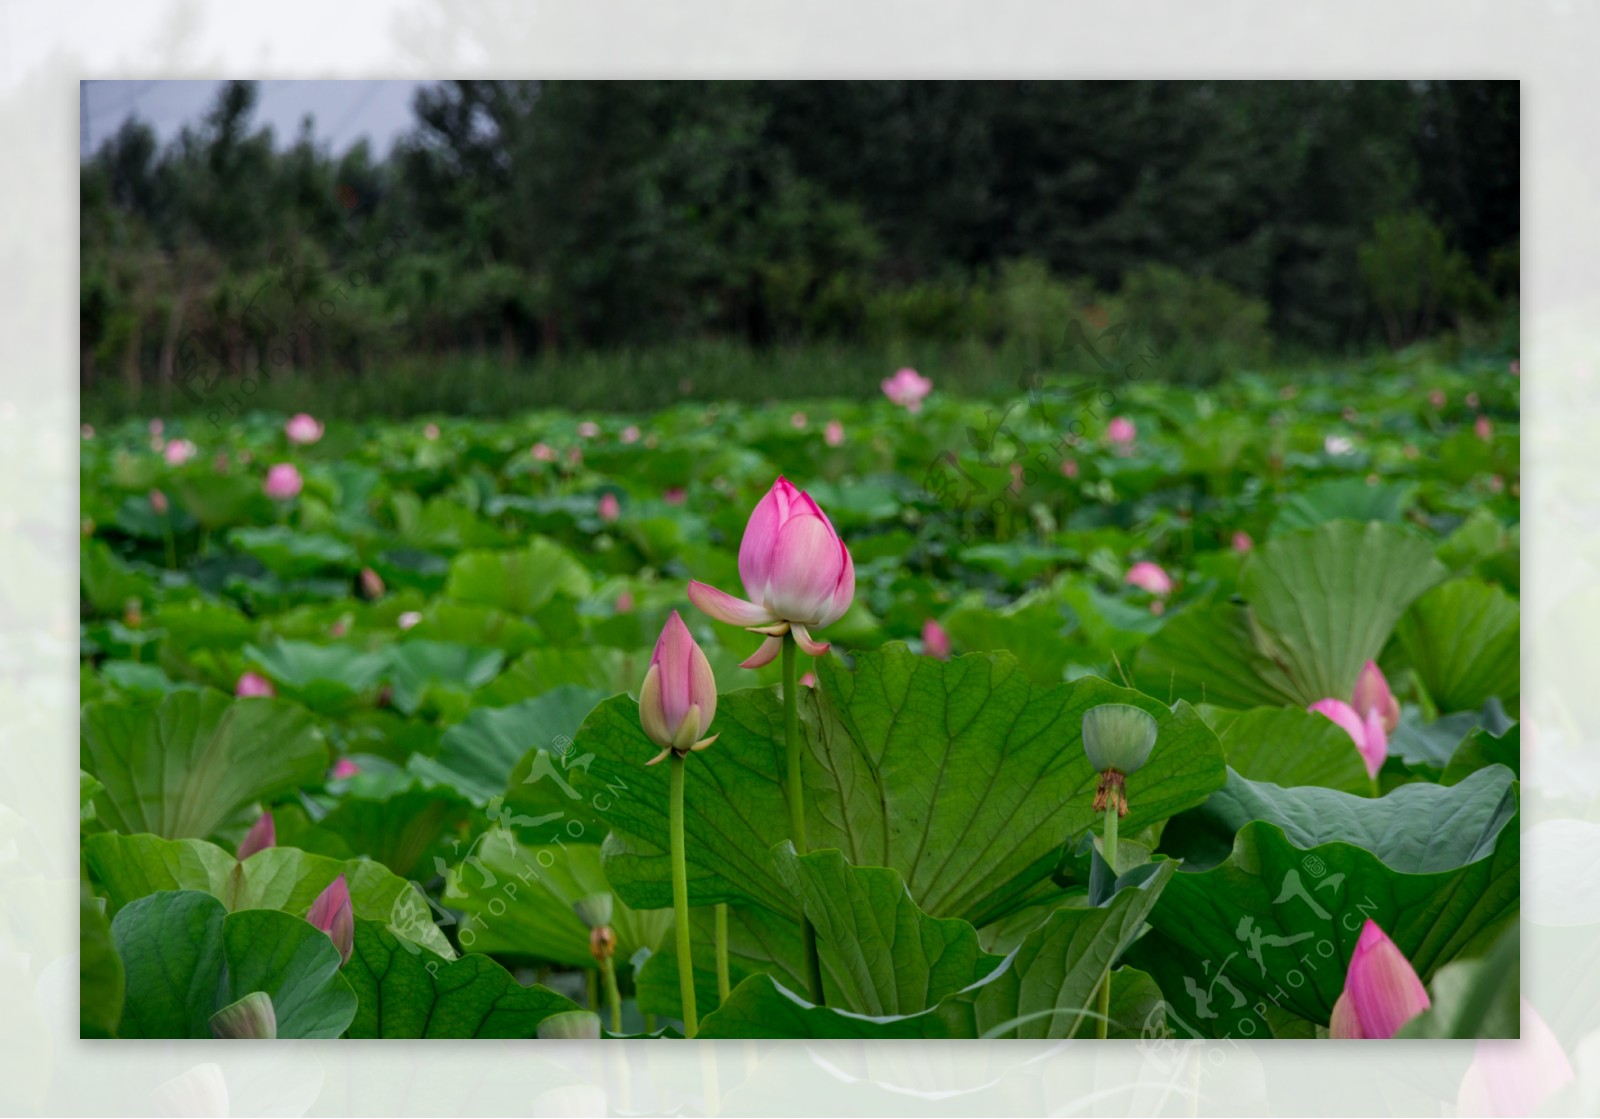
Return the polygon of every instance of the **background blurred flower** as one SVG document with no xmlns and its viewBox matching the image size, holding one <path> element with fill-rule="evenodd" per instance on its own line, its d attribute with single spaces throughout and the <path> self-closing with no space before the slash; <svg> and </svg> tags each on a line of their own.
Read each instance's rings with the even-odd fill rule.
<svg viewBox="0 0 1600 1119">
<path fill-rule="evenodd" d="M 1122 446 L 1131 446 L 1137 439 L 1137 430 L 1133 421 L 1125 417 L 1119 417 L 1112 418 L 1107 427 L 1107 436 L 1112 444 Z"/>
<path fill-rule="evenodd" d="M 915 369 L 907 367 L 899 370 L 891 377 L 881 382 L 882 391 L 893 403 L 905 407 L 913 413 L 920 412 L 923 400 L 931 390 L 931 381 L 917 373 Z"/>
<path fill-rule="evenodd" d="M 1172 579 L 1160 566 L 1150 561 L 1140 561 L 1131 566 L 1125 577 L 1125 583 L 1141 588 L 1154 595 L 1163 596 L 1170 594 L 1174 586 Z"/>
<path fill-rule="evenodd" d="M 264 491 L 267 496 L 275 500 L 291 500 L 301 492 L 303 483 L 299 470 L 292 464 L 283 463 L 270 466 L 264 485 Z"/>
<path fill-rule="evenodd" d="M 324 426 L 312 416 L 302 412 L 291 417 L 285 425 L 285 433 L 290 442 L 299 445 L 308 445 L 319 441 L 324 432 Z"/>
<path fill-rule="evenodd" d="M 826 444 L 831 447 L 841 446 L 845 440 L 845 433 L 843 425 L 838 419 L 832 419 L 825 425 L 824 438 Z"/>
<path fill-rule="evenodd" d="M 275 690 L 272 684 L 264 677 L 252 671 L 246 671 L 239 678 L 236 684 L 235 695 L 241 697 L 265 697 L 275 696 Z"/>
<path fill-rule="evenodd" d="M 164 451 L 164 458 L 167 464 L 173 466 L 179 466 L 191 460 L 197 453 L 196 445 L 189 440 L 180 438 L 172 440 L 166 444 Z"/>
<path fill-rule="evenodd" d="M 929 618 L 924 623 L 922 629 L 922 641 L 926 655 L 939 659 L 949 659 L 953 650 L 948 632 L 935 619 Z"/>
</svg>

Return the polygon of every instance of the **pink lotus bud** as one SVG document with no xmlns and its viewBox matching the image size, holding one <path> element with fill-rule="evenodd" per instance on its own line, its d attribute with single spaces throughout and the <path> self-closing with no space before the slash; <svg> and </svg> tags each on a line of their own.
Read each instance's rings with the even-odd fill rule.
<svg viewBox="0 0 1600 1119">
<path fill-rule="evenodd" d="M 931 381 L 917 373 L 914 369 L 907 367 L 899 370 L 891 377 L 881 382 L 882 391 L 894 404 L 905 407 L 912 413 L 920 412 L 923 400 L 931 390 Z"/>
<path fill-rule="evenodd" d="M 170 504 L 164 492 L 158 489 L 153 489 L 149 495 L 149 502 L 153 511 L 159 515 L 165 516 L 169 512 Z"/>
<path fill-rule="evenodd" d="M 1392 734 L 1398 727 L 1401 713 L 1399 704 L 1393 695 L 1383 674 L 1374 661 L 1368 660 L 1359 675 L 1352 695 L 1352 707 L 1364 719 L 1372 709 L 1379 711 L 1386 734 Z"/>
<path fill-rule="evenodd" d="M 577 434 L 582 438 L 594 438 L 598 436 L 601 430 L 597 424 L 589 421 L 581 422 L 577 427 Z"/>
<path fill-rule="evenodd" d="M 646 734 L 663 751 L 646 764 L 654 764 L 673 752 L 683 754 L 708 747 L 717 736 L 704 737 L 714 717 L 717 704 L 716 682 L 707 658 L 690 634 L 677 611 L 673 611 L 659 636 L 640 694 L 640 719 Z"/>
<path fill-rule="evenodd" d="M 1474 425 L 1474 431 L 1477 437 L 1486 442 L 1490 441 L 1493 435 L 1493 431 L 1491 422 L 1487 416 L 1480 414 L 1476 419 Z"/>
<path fill-rule="evenodd" d="M 797 429 L 803 429 L 807 427 L 808 423 L 808 416 L 803 412 L 796 411 L 792 414 L 790 418 L 791 425 Z"/>
<path fill-rule="evenodd" d="M 824 439 L 827 446 L 834 447 L 841 446 L 845 440 L 845 432 L 842 424 L 838 419 L 828 420 L 824 430 Z"/>
<path fill-rule="evenodd" d="M 812 638 L 808 627 L 829 625 L 843 615 L 853 600 L 855 585 L 854 560 L 827 517 L 810 496 L 780 476 L 754 509 L 746 527 L 739 554 L 739 570 L 747 598 L 743 600 L 697 581 L 690 581 L 687 594 L 697 607 L 715 619 L 759 631 L 768 637 L 759 650 L 742 665 L 753 669 L 770 662 L 781 651 L 783 633 L 792 633 L 803 652 L 819 657 L 829 646 Z"/>
<path fill-rule="evenodd" d="M 324 433 L 324 425 L 308 414 L 302 412 L 293 416 L 285 425 L 285 433 L 290 442 L 299 445 L 308 445 L 318 442 Z"/>
<path fill-rule="evenodd" d="M 1171 593 L 1175 584 L 1168 574 L 1158 565 L 1150 561 L 1140 561 L 1131 566 L 1125 577 L 1125 583 L 1141 588 L 1154 595 L 1164 596 Z"/>
<path fill-rule="evenodd" d="M 425 438 L 429 441 L 437 441 L 440 436 L 440 429 L 437 424 L 431 422 L 425 425 L 423 433 Z"/>
<path fill-rule="evenodd" d="M 1137 428 L 1129 418 L 1119 416 L 1112 419 L 1107 426 L 1107 437 L 1114 444 L 1121 446 L 1131 446 L 1137 438 Z"/>
<path fill-rule="evenodd" d="M 376 571 L 369 567 L 363 567 L 359 574 L 360 587 L 364 596 L 369 599 L 377 599 L 385 593 L 385 585 L 381 577 Z"/>
<path fill-rule="evenodd" d="M 620 504 L 614 492 L 607 492 L 600 497 L 598 504 L 598 513 L 602 521 L 609 523 L 617 521 L 620 516 Z"/>
<path fill-rule="evenodd" d="M 619 614 L 630 613 L 634 608 L 635 602 L 633 594 L 629 590 L 624 590 L 618 596 L 615 601 L 615 611 Z"/>
<path fill-rule="evenodd" d="M 554 462 L 557 458 L 557 454 L 555 450 L 547 444 L 541 442 L 535 444 L 531 449 L 532 456 L 537 460 L 543 462 Z"/>
<path fill-rule="evenodd" d="M 360 767 L 349 758 L 339 758 L 332 768 L 331 775 L 335 780 L 345 780 L 353 777 L 360 773 Z"/>
<path fill-rule="evenodd" d="M 1444 392 L 1438 388 L 1430 391 L 1428 399 L 1431 406 L 1435 409 L 1442 409 L 1446 406 L 1447 398 Z"/>
<path fill-rule="evenodd" d="M 164 457 L 167 464 L 171 466 L 180 466 L 192 459 L 197 453 L 196 445 L 190 441 L 182 438 L 172 440 L 165 445 Z"/>
<path fill-rule="evenodd" d="M 685 503 L 686 499 L 686 491 L 682 488 L 676 487 L 672 487 L 665 490 L 662 496 L 664 502 L 670 505 L 681 505 Z"/>
<path fill-rule="evenodd" d="M 799 677 L 798 682 L 800 686 L 815 688 L 817 685 L 817 679 L 814 671 L 808 671 Z"/>
<path fill-rule="evenodd" d="M 622 430 L 620 434 L 620 439 L 623 444 L 631 444 L 637 442 L 641 436 L 641 432 L 639 427 L 635 425 L 629 425 Z"/>
<path fill-rule="evenodd" d="M 1344 990 L 1334 1006 L 1330 1023 L 1330 1035 L 1335 1038 L 1358 1039 L 1391 1039 L 1403 1025 L 1431 1006 L 1429 997 L 1414 969 L 1390 938 L 1369 918 L 1365 923 L 1348 968 Z"/>
<path fill-rule="evenodd" d="M 925 654 L 936 659 L 946 660 L 950 658 L 952 651 L 951 641 L 947 632 L 935 619 L 929 618 L 924 623 L 922 630 L 922 638 Z"/>
<path fill-rule="evenodd" d="M 1241 530 L 1234 533 L 1232 539 L 1232 547 L 1235 552 L 1242 554 L 1250 552 L 1253 548 L 1253 540 L 1248 533 Z"/>
<path fill-rule="evenodd" d="M 341 874 L 314 900 L 307 915 L 309 923 L 327 933 L 340 953 L 343 963 L 347 963 L 352 953 L 354 929 L 352 904 L 345 876 Z"/>
<path fill-rule="evenodd" d="M 236 857 L 241 861 L 260 850 L 275 846 L 275 826 L 272 814 L 269 810 L 264 812 L 250 828 L 238 847 Z"/>
<path fill-rule="evenodd" d="M 1308 710 L 1324 715 L 1336 723 L 1349 734 L 1365 762 L 1370 777 L 1376 778 L 1387 756 L 1387 737 L 1384 727 L 1384 713 L 1374 706 L 1363 716 L 1343 701 L 1335 698 L 1326 698 L 1311 705 Z"/>
<path fill-rule="evenodd" d="M 264 485 L 264 491 L 269 498 L 285 501 L 294 499 L 302 490 L 303 481 L 297 468 L 292 464 L 283 463 L 270 466 Z"/>
<path fill-rule="evenodd" d="M 93 426 L 89 424 L 83 424 L 81 427 L 81 437 L 85 440 L 92 440 L 95 436 L 95 430 Z"/>
<path fill-rule="evenodd" d="M 273 686 L 265 677 L 250 671 L 245 671 L 239 678 L 236 684 L 235 694 L 239 697 L 271 697 L 277 695 Z"/>
<path fill-rule="evenodd" d="M 400 614 L 397 620 L 398 627 L 402 630 L 408 630 L 418 624 L 422 619 L 422 613 L 415 611 L 408 611 Z"/>
<path fill-rule="evenodd" d="M 1520 1001 L 1520 1039 L 1481 1039 L 1476 1042 L 1474 1058 L 1460 1085 L 1456 1114 L 1460 1116 L 1524 1116 L 1534 1114 L 1543 1102 L 1575 1080 L 1575 1072 L 1562 1045 L 1525 996 Z"/>
<path fill-rule="evenodd" d="M 160 418 L 156 418 L 149 421 L 148 428 L 149 434 L 154 437 L 158 437 L 162 435 L 164 431 L 164 423 Z"/>
<path fill-rule="evenodd" d="M 1076 479 L 1079 475 L 1079 467 L 1075 459 L 1067 458 L 1062 461 L 1060 468 L 1062 475 L 1069 479 Z"/>
</svg>

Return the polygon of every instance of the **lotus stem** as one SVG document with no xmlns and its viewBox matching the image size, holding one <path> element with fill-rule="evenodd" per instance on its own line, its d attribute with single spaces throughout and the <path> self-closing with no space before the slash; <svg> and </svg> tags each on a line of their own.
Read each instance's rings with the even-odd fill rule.
<svg viewBox="0 0 1600 1119">
<path fill-rule="evenodd" d="M 802 746 L 798 720 L 797 646 L 793 633 L 784 634 L 782 651 L 787 771 L 786 793 L 790 817 L 791 835 L 797 854 L 804 855 L 808 850 L 806 833 L 801 755 Z M 807 981 L 812 1002 L 818 1006 L 825 1005 L 815 928 L 802 910 L 801 922 Z"/>
<path fill-rule="evenodd" d="M 730 978 L 728 940 L 728 908 L 726 903 L 718 903 L 715 907 L 715 944 L 719 1005 L 728 999 L 731 987 Z"/>
<path fill-rule="evenodd" d="M 594 969 L 585 969 L 587 1000 L 587 1008 L 592 1012 L 599 1012 L 599 992 L 598 971 Z"/>
<path fill-rule="evenodd" d="M 684 791 L 686 755 L 673 751 L 670 760 L 670 846 L 680 992 L 686 1036 L 693 1039 L 698 1031 L 698 1017 L 696 1013 L 688 898 L 684 825 Z"/>
<path fill-rule="evenodd" d="M 603 980 L 606 1000 L 610 1011 L 611 1031 L 617 1034 L 622 1033 L 621 998 L 617 980 L 614 958 L 608 956 L 601 961 L 601 974 Z"/>
<path fill-rule="evenodd" d="M 1110 869 L 1114 884 L 1117 874 L 1116 863 L 1118 835 L 1119 807 L 1113 800 L 1105 809 L 1103 844 L 1103 855 Z M 1102 1039 L 1108 1037 L 1112 977 L 1111 969 L 1114 960 L 1107 965 L 1107 972 L 1099 991 L 1099 1017 L 1096 1023 L 1096 1037 Z"/>
</svg>

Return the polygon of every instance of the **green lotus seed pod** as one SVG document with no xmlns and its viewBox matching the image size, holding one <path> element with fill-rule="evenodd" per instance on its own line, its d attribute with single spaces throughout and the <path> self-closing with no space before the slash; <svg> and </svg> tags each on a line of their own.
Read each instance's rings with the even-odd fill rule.
<svg viewBox="0 0 1600 1119">
<path fill-rule="evenodd" d="M 545 1018 L 537 1026 L 537 1037 L 542 1040 L 597 1040 L 601 1035 L 601 1020 L 598 1015 L 588 1011 L 572 1011 L 555 1014 Z"/>
<path fill-rule="evenodd" d="M 213 1014 L 208 1022 L 214 1039 L 275 1039 L 277 1027 L 274 1007 L 269 994 L 256 990 Z"/>
<path fill-rule="evenodd" d="M 1126 776 L 1134 773 L 1147 762 L 1159 732 L 1155 718 L 1140 708 L 1125 704 L 1104 704 L 1091 709 L 1083 716 L 1082 731 L 1085 752 L 1093 767 L 1100 772 L 1115 770 Z"/>
<path fill-rule="evenodd" d="M 589 895 L 574 902 L 573 907 L 577 915 L 589 930 L 612 924 L 613 898 L 609 892 Z"/>
</svg>

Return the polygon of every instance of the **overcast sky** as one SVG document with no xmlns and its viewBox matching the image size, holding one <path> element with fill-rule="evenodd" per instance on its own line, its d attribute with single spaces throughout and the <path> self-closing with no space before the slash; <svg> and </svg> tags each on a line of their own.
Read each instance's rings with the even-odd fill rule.
<svg viewBox="0 0 1600 1119">
<path fill-rule="evenodd" d="M 326 80 L 280 80 L 258 82 L 259 99 L 252 122 L 271 126 L 280 147 L 292 143 L 306 114 L 312 115 L 317 142 L 329 145 L 336 155 L 366 137 L 379 157 L 386 155 L 396 138 L 413 125 L 412 100 L 420 81 Z M 163 144 L 175 138 L 185 124 L 195 124 L 215 100 L 222 81 L 144 81 L 102 80 L 81 83 L 88 120 L 80 113 L 80 153 L 86 155 L 117 130 L 125 119 L 134 115 L 153 127 Z"/>
</svg>

